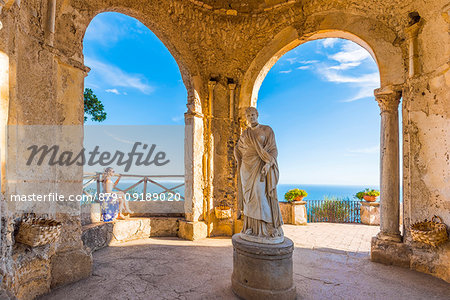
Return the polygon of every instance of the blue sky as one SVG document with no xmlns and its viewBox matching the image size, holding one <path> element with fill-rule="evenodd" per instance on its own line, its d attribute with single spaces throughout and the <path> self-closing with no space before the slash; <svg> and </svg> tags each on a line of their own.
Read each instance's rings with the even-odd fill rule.
<svg viewBox="0 0 450 300">
<path fill-rule="evenodd" d="M 257 107 L 260 113 L 260 122 L 271 126 L 275 132 L 279 153 L 280 183 L 360 185 L 379 186 L 379 144 L 380 118 L 378 106 L 373 96 L 373 89 L 380 87 L 377 65 L 367 51 L 350 41 L 338 39 L 324 39 L 306 43 L 285 54 L 268 73 L 260 89 Z M 87 30 L 84 41 L 85 64 L 92 69 L 85 81 L 85 87 L 91 87 L 104 104 L 108 115 L 104 125 L 144 125 L 183 124 L 187 94 L 177 65 L 170 53 L 155 35 L 137 20 L 117 13 L 103 13 L 94 18 Z M 88 120 L 87 124 L 96 124 Z"/>
</svg>

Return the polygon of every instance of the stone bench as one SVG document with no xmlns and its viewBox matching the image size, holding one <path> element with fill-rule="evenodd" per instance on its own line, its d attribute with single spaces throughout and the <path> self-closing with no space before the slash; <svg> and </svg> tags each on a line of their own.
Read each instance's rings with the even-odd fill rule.
<svg viewBox="0 0 450 300">
<path fill-rule="evenodd" d="M 82 228 L 82 240 L 84 245 L 92 252 L 111 245 L 131 240 L 152 237 L 174 237 L 178 236 L 179 226 L 179 221 L 184 219 L 177 217 L 133 217 L 123 220 L 116 220 L 108 223 L 98 222 L 84 225 Z"/>
</svg>

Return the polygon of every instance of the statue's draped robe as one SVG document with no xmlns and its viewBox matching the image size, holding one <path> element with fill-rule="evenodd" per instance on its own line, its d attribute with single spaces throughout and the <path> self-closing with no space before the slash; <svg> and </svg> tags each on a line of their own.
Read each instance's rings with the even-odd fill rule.
<svg viewBox="0 0 450 300">
<path fill-rule="evenodd" d="M 269 126 L 259 125 L 255 128 L 247 128 L 241 136 L 235 149 L 235 155 L 239 165 L 241 193 L 243 204 L 244 224 L 243 233 L 259 236 L 273 237 L 283 235 L 281 226 L 283 223 L 280 208 L 278 203 L 276 186 L 279 178 L 279 173 L 277 161 L 277 151 L 274 134 L 272 130 Z M 270 168 L 265 177 L 261 175 L 262 169 L 266 163 L 270 163 Z"/>
</svg>

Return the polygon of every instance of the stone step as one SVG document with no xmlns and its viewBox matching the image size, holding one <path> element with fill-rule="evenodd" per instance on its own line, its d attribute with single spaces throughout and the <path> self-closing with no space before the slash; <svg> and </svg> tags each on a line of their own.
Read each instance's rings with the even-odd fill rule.
<svg viewBox="0 0 450 300">
<path fill-rule="evenodd" d="M 100 222 L 84 225 L 82 228 L 82 240 L 86 248 L 87 248 L 92 252 L 111 245 L 131 240 L 152 237 L 176 237 L 178 234 L 180 220 L 184 220 L 184 218 L 174 217 L 132 217 L 124 220 L 116 220 L 108 223 Z"/>
</svg>

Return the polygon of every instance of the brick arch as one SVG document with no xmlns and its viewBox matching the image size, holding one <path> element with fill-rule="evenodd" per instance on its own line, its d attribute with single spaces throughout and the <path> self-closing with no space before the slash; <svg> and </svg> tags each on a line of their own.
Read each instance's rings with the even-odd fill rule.
<svg viewBox="0 0 450 300">
<path fill-rule="evenodd" d="M 257 55 L 251 63 L 244 76 L 242 82 L 241 91 L 239 97 L 239 107 L 241 112 L 245 107 L 252 106 L 256 106 L 259 89 L 266 75 L 273 66 L 285 53 L 306 42 L 323 38 L 342 38 L 353 41 L 367 50 L 372 56 L 376 62 L 379 69 L 381 86 L 394 85 L 400 84 L 404 82 L 404 60 L 402 54 L 402 49 L 396 45 L 397 41 L 397 36 L 394 31 L 375 20 L 365 17 L 349 14 L 342 12 L 335 12 L 331 13 L 326 13 L 309 17 L 301 26 L 289 26 L 280 31 Z"/>
</svg>

